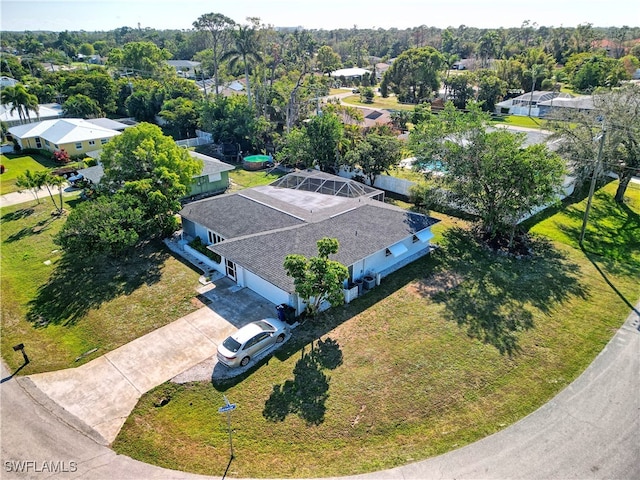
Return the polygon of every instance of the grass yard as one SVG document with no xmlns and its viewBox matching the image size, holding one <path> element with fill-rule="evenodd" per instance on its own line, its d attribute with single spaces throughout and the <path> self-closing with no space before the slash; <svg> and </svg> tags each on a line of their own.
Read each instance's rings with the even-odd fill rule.
<svg viewBox="0 0 640 480">
<path fill-rule="evenodd" d="M 44 157 L 27 155 L 15 155 L 13 154 L 7 155 L 2 154 L 0 162 L 4 165 L 6 170 L 0 177 L 0 194 L 4 194 L 18 191 L 18 187 L 16 187 L 15 183 L 18 176 L 23 174 L 27 170 L 36 171 L 47 170 L 49 166 L 45 161 Z"/>
<path fill-rule="evenodd" d="M 82 261 L 72 255 L 63 256 L 52 240 L 65 220 L 51 215 L 53 207 L 48 197 L 39 204 L 34 202 L 1 209 L 2 271 L 1 291 L 2 335 L 0 342 L 3 358 L 12 370 L 22 365 L 21 355 L 14 352 L 11 347 L 23 342 L 31 362 L 20 373 L 27 374 L 73 367 L 92 359 L 195 310 L 197 305 L 194 299 L 199 273 L 175 259 L 163 245 L 153 244 L 137 251 L 124 261 L 96 258 L 92 261 Z M 77 357 L 95 348 L 96 352 L 77 361 Z"/>
<path fill-rule="evenodd" d="M 273 171 L 269 170 L 251 171 L 246 170 L 241 166 L 237 166 L 234 170 L 229 172 L 229 177 L 231 181 L 231 186 L 228 192 L 232 192 L 247 188 L 268 184 L 283 176 L 285 174 L 279 170 Z"/>
<path fill-rule="evenodd" d="M 390 96 L 386 98 L 378 95 L 375 96 L 372 103 L 365 103 L 360 101 L 360 97 L 359 93 L 343 98 L 342 103 L 355 105 L 368 108 L 392 110 L 399 110 L 414 111 L 415 105 L 411 104 L 400 104 L 395 96 Z"/>
<path fill-rule="evenodd" d="M 167 383 L 143 396 L 112 447 L 118 452 L 159 466 L 211 475 L 237 477 L 313 477 L 355 474 L 389 468 L 443 453 L 497 432 L 543 405 L 581 373 L 611 338 L 640 296 L 638 256 L 640 189 L 630 187 L 628 206 L 616 207 L 612 200 L 614 183 L 597 192 L 586 250 L 576 248 L 578 218 L 586 205 L 583 201 L 538 222 L 531 228 L 537 235 L 536 255 L 528 260 L 498 257 L 475 245 L 461 221 L 445 216 L 435 231 L 440 249 L 384 279 L 381 285 L 350 304 L 328 311 L 297 329 L 291 341 L 272 358 L 230 384 L 198 382 L 182 385 Z M 226 473 L 229 457 L 226 417 L 218 413 L 223 394 L 239 406 L 232 414 L 234 459 Z"/>
<path fill-rule="evenodd" d="M 542 129 L 546 128 L 547 121 L 539 118 L 533 117 L 522 116 L 514 115 L 506 115 L 508 116 L 501 117 L 497 120 L 493 120 L 493 123 L 500 124 L 538 129 Z"/>
</svg>

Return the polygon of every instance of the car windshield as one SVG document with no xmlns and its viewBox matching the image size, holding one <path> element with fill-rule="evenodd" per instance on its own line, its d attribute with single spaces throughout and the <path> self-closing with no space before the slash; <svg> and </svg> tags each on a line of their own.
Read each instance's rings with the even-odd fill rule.
<svg viewBox="0 0 640 480">
<path fill-rule="evenodd" d="M 260 321 L 253 322 L 258 326 L 264 331 L 268 332 L 272 332 L 274 331 L 274 327 L 270 324 L 267 322 L 263 320 L 260 320 Z"/>
<path fill-rule="evenodd" d="M 234 353 L 238 351 L 241 346 L 241 344 L 231 337 L 229 337 L 223 342 L 223 346 L 230 351 Z"/>
</svg>

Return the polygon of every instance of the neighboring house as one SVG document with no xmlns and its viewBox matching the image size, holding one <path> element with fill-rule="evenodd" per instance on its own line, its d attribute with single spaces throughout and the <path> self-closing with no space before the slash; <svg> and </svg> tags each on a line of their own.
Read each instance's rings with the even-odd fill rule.
<svg viewBox="0 0 640 480">
<path fill-rule="evenodd" d="M 355 68 L 349 68 L 339 69 L 334 71 L 329 74 L 331 77 L 336 78 L 343 77 L 347 79 L 351 79 L 360 78 L 367 73 L 371 73 L 369 70 L 362 68 L 353 67 Z"/>
<path fill-rule="evenodd" d="M 381 81 L 383 77 L 387 70 L 391 67 L 391 63 L 388 63 L 380 62 L 375 64 L 375 68 L 376 78 L 379 81 Z"/>
<path fill-rule="evenodd" d="M 570 94 L 552 91 L 535 91 L 528 92 L 516 97 L 505 100 L 495 105 L 495 109 L 496 113 L 503 114 L 538 117 L 540 112 L 538 106 L 539 103 L 554 99 L 554 104 L 557 99 L 572 98 Z"/>
<path fill-rule="evenodd" d="M 99 55 L 95 54 L 89 55 L 77 54 L 76 58 L 77 58 L 78 61 L 87 63 L 95 65 L 103 65 L 104 63 L 104 59 Z"/>
<path fill-rule="evenodd" d="M 235 167 L 219 160 L 193 151 L 189 151 L 192 157 L 202 160 L 203 164 L 203 171 L 198 175 L 194 176 L 190 187 L 190 191 L 187 197 L 198 197 L 209 196 L 225 192 L 229 186 L 229 176 L 228 172 L 234 170 Z"/>
<path fill-rule="evenodd" d="M 38 112 L 31 110 L 29 112 L 31 118 L 20 119 L 17 110 L 11 112 L 12 104 L 4 105 L 0 105 L 0 121 L 4 123 L 9 127 L 22 124 L 38 122 L 44 120 L 60 118 L 63 116 L 62 105 L 55 103 L 51 103 L 49 104 L 40 104 L 38 107 Z"/>
<path fill-rule="evenodd" d="M 409 212 L 383 202 L 384 192 L 341 177 L 313 170 L 291 173 L 270 184 L 187 204 L 180 213 L 183 227 L 183 242 L 198 237 L 220 258 L 219 264 L 209 260 L 209 266 L 232 279 L 240 286 L 249 288 L 275 304 L 286 304 L 295 308 L 299 314 L 305 306 L 295 293 L 293 281 L 285 272 L 283 262 L 287 254 L 300 254 L 308 257 L 317 255 L 317 241 L 324 237 L 336 238 L 339 243 L 339 252 L 331 257 L 348 267 L 349 283 L 360 282 L 364 277 L 373 278 L 376 284 L 387 275 L 430 251 L 431 226 L 439 221 L 425 215 Z"/>
<path fill-rule="evenodd" d="M 592 96 L 578 96 L 580 97 L 560 98 L 554 98 L 549 100 L 541 101 L 537 104 L 538 110 L 539 111 L 538 116 L 542 118 L 549 115 L 551 112 L 563 109 L 569 109 L 573 111 L 584 112 L 590 112 L 595 108 Z"/>
<path fill-rule="evenodd" d="M 189 192 L 185 197 L 191 199 L 204 197 L 222 193 L 229 187 L 229 179 L 228 172 L 234 169 L 234 167 L 217 159 L 195 152 L 189 150 L 189 154 L 193 157 L 202 160 L 203 164 L 203 169 L 201 173 L 193 176 Z M 104 175 L 103 165 L 99 164 L 94 166 L 78 170 L 77 173 L 82 176 L 82 179 L 92 184 L 98 184 Z"/>
<path fill-rule="evenodd" d="M 100 127 L 109 129 L 121 132 L 130 127 L 137 125 L 137 122 L 127 119 L 115 120 L 107 118 L 96 118 L 87 120 L 89 122 Z"/>
<path fill-rule="evenodd" d="M 186 78 L 196 78 L 196 70 L 201 66 L 201 62 L 186 60 L 168 60 L 167 63 L 171 66 L 175 68 L 179 76 Z"/>
<path fill-rule="evenodd" d="M 65 119 L 49 120 L 9 128 L 8 132 L 23 150 L 28 148 L 48 150 L 52 152 L 64 150 L 71 156 L 86 155 L 91 152 L 98 150 L 112 138 L 120 133 L 119 131 L 102 127 L 90 120 L 63 118 Z"/>
<path fill-rule="evenodd" d="M 346 113 L 340 114 L 343 123 L 357 125 L 367 128 L 369 128 L 381 125 L 390 125 L 392 124 L 390 112 L 386 110 L 361 107 L 357 106 L 358 110 L 363 116 L 363 120 L 359 122 L 351 119 Z"/>
</svg>

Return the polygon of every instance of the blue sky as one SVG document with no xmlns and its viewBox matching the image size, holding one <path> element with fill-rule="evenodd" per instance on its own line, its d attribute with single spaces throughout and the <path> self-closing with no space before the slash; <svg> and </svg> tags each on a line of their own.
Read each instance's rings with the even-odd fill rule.
<svg viewBox="0 0 640 480">
<path fill-rule="evenodd" d="M 360 28 L 404 28 L 424 25 L 442 28 L 463 25 L 481 28 L 516 27 L 526 20 L 541 26 L 572 27 L 587 23 L 602 27 L 627 25 L 636 27 L 640 19 L 640 2 L 636 0 L 614 0 L 606 2 L 599 0 L 539 0 L 533 1 L 511 0 L 395 0 L 384 2 L 377 0 L 229 0 L 222 1 L 204 0 L 0 0 L 0 30 L 5 31 L 44 30 L 58 31 L 69 30 L 111 30 L 122 26 L 165 29 L 191 29 L 193 22 L 202 14 L 212 12 L 221 13 L 242 24 L 248 16 L 259 17 L 263 23 L 275 26 L 301 26 L 307 28 L 350 28 L 356 25 Z"/>
</svg>

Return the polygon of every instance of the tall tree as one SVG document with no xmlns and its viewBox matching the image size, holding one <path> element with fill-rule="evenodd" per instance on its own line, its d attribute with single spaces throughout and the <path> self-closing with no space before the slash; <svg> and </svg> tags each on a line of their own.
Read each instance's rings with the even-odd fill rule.
<svg viewBox="0 0 640 480">
<path fill-rule="evenodd" d="M 599 144 L 598 139 L 601 134 L 605 135 L 602 153 L 602 160 L 606 167 L 600 170 L 601 175 L 613 170 L 618 175 L 619 183 L 615 196 L 615 201 L 620 203 L 624 201 L 625 192 L 632 177 L 640 175 L 640 86 L 633 84 L 626 84 L 622 87 L 608 91 L 598 91 L 593 95 L 595 109 L 592 113 L 559 111 L 554 114 L 554 137 L 560 141 L 558 152 L 568 160 L 572 172 L 581 183 L 593 174 L 593 169 L 597 168 L 596 161 Z"/>
<path fill-rule="evenodd" d="M 565 168 L 564 162 L 557 154 L 550 152 L 546 145 L 540 144 L 524 147 L 524 134 L 514 134 L 505 130 L 487 131 L 490 119 L 489 115 L 481 111 L 477 104 L 469 104 L 469 113 L 465 114 L 457 110 L 448 102 L 443 112 L 416 127 L 412 132 L 410 140 L 414 152 L 419 159 L 430 161 L 437 160 L 441 162 L 443 175 L 439 178 L 444 188 L 448 189 L 453 202 L 479 217 L 481 230 L 487 237 L 508 236 L 512 243 L 518 222 L 529 212 L 555 200 L 562 184 Z"/>
<path fill-rule="evenodd" d="M 142 123 L 134 127 L 130 128 L 109 141 L 102 150 L 101 159 L 104 169 L 104 175 L 99 186 L 102 192 L 122 191 L 129 195 L 139 199 L 144 212 L 145 224 L 142 233 L 153 236 L 170 234 L 178 226 L 174 215 L 181 209 L 179 199 L 186 194 L 193 177 L 202 170 L 202 163 L 189 155 L 188 151 L 178 146 L 171 137 L 163 135 L 159 127 L 146 123 Z"/>
<path fill-rule="evenodd" d="M 262 58 L 259 48 L 257 20 L 251 24 L 247 25 L 238 25 L 231 31 L 231 35 L 233 42 L 233 47 L 223 55 L 221 60 L 225 61 L 229 61 L 230 67 L 234 68 L 237 63 L 241 61 L 243 65 L 249 106 L 251 106 L 251 92 L 249 76 L 250 69 L 249 67 L 251 62 L 262 62 Z"/>
<path fill-rule="evenodd" d="M 322 45 L 318 50 L 317 56 L 316 60 L 320 71 L 327 74 L 338 69 L 342 63 L 340 57 L 331 47 L 327 45 Z"/>
<path fill-rule="evenodd" d="M 229 33 L 229 29 L 236 24 L 233 20 L 219 13 L 207 13 L 199 17 L 193 24 L 194 28 L 209 32 L 211 39 L 214 82 L 216 95 L 219 94 L 219 87 L 218 70 L 221 53 L 225 46 L 227 38 Z"/>
<path fill-rule="evenodd" d="M 165 62 L 173 56 L 169 51 L 160 48 L 152 42 L 148 41 L 126 43 L 121 49 L 117 48 L 112 50 L 109 55 L 107 65 L 119 68 L 127 72 L 132 72 L 136 75 L 148 78 L 155 77 L 159 75 L 166 75 L 169 71 L 169 65 Z"/>
<path fill-rule="evenodd" d="M 285 273 L 294 279 L 295 291 L 306 304 L 308 313 L 312 316 L 317 314 L 322 304 L 327 301 L 333 306 L 341 305 L 344 301 L 344 296 L 342 290 L 344 282 L 349 276 L 347 267 L 337 261 L 329 259 L 329 255 L 338 253 L 339 243 L 337 239 L 325 237 L 317 241 L 318 256 L 307 258 L 302 255 L 296 254 L 286 255 L 284 262 Z"/>
<path fill-rule="evenodd" d="M 327 172 L 334 173 L 339 163 L 338 156 L 340 144 L 344 134 L 344 128 L 342 123 L 337 115 L 329 113 L 323 113 L 325 114 L 313 117 L 306 127 L 305 132 L 308 138 L 311 152 L 313 152 L 315 163 L 322 171 Z"/>
<path fill-rule="evenodd" d="M 39 104 L 37 96 L 31 93 L 21 84 L 14 85 L 3 88 L 0 92 L 0 103 L 4 106 L 11 105 L 10 113 L 17 111 L 21 123 L 23 123 L 31 118 L 30 112 L 33 112 L 39 115 Z"/>
<path fill-rule="evenodd" d="M 408 50 L 399 55 L 384 75 L 381 86 L 383 96 L 388 95 L 388 89 L 397 95 L 400 101 L 416 104 L 429 99 L 438 91 L 440 85 L 439 73 L 445 62 L 443 55 L 432 47 L 422 47 Z"/>
<path fill-rule="evenodd" d="M 365 136 L 363 141 L 359 142 L 354 149 L 350 150 L 345 157 L 346 162 L 354 168 L 360 168 L 369 182 L 372 187 L 379 175 L 388 171 L 388 169 L 398 164 L 401 159 L 401 154 L 402 144 L 392 132 L 381 129 L 377 129 L 370 132 Z"/>
<path fill-rule="evenodd" d="M 82 94 L 71 95 L 63 104 L 62 107 L 63 112 L 66 117 L 87 118 L 94 118 L 103 117 L 104 114 L 97 103 L 92 99 Z"/>
</svg>

